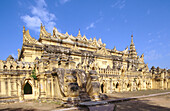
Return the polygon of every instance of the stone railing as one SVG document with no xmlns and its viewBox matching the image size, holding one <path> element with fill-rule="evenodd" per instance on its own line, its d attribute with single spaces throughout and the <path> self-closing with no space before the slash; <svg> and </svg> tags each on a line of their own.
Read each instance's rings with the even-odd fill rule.
<svg viewBox="0 0 170 111">
<path fill-rule="evenodd" d="M 99 69 L 96 71 L 100 74 L 106 74 L 117 75 L 121 75 L 121 71 L 117 71 L 112 69 Z"/>
<path fill-rule="evenodd" d="M 127 71 L 123 74 L 127 75 L 131 75 L 138 76 L 142 74 L 141 72 L 135 71 Z"/>
<path fill-rule="evenodd" d="M 12 70 L 0 69 L 0 74 L 25 74 L 28 73 L 26 72 L 31 73 L 32 70 Z"/>
<path fill-rule="evenodd" d="M 123 74 L 121 70 L 117 71 L 119 70 L 107 69 L 101 69 L 103 68 L 96 70 L 98 73 L 99 74 L 113 75 L 123 75 L 121 74 L 125 75 L 138 76 L 142 75 L 142 72 L 136 71 L 124 71 Z"/>
</svg>

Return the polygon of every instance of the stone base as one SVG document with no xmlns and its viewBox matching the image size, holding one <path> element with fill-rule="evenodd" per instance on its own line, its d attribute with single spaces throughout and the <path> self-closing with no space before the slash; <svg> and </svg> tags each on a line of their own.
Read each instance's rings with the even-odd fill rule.
<svg viewBox="0 0 170 111">
<path fill-rule="evenodd" d="M 64 97 L 62 100 L 65 102 L 72 104 L 78 104 L 76 103 L 80 102 L 80 98 L 78 97 Z"/>
<path fill-rule="evenodd" d="M 94 101 L 98 101 L 101 100 L 99 96 L 100 95 L 96 95 L 92 96 L 92 97 Z"/>
</svg>

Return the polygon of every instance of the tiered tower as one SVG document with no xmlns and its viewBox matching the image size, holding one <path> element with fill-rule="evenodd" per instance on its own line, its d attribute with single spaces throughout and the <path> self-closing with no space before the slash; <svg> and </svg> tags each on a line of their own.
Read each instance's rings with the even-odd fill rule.
<svg viewBox="0 0 170 111">
<path fill-rule="evenodd" d="M 133 33 L 131 36 L 131 41 L 129 53 L 129 58 L 133 59 L 137 59 L 137 54 L 133 40 Z"/>
</svg>

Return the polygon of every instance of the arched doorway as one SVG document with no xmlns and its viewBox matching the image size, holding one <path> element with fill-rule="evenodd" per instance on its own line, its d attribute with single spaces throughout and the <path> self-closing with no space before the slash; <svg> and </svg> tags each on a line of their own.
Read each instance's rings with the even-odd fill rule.
<svg viewBox="0 0 170 111">
<path fill-rule="evenodd" d="M 101 87 L 101 92 L 104 93 L 104 86 L 102 82 Z"/>
<path fill-rule="evenodd" d="M 139 80 L 139 83 L 137 85 L 137 90 L 140 90 L 141 88 L 141 84 Z"/>
<path fill-rule="evenodd" d="M 119 83 L 117 81 L 116 88 L 120 87 L 119 86 Z"/>
<path fill-rule="evenodd" d="M 27 82 L 24 87 L 24 94 L 32 94 L 32 86 Z"/>
<path fill-rule="evenodd" d="M 116 92 L 120 92 L 119 83 L 118 81 L 115 86 L 115 90 Z"/>
<path fill-rule="evenodd" d="M 127 86 L 127 91 L 131 91 L 131 83 L 128 83 Z"/>
</svg>

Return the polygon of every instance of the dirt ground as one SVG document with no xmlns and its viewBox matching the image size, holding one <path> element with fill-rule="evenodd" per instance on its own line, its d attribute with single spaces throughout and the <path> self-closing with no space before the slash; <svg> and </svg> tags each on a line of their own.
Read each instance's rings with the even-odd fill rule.
<svg viewBox="0 0 170 111">
<path fill-rule="evenodd" d="M 131 91 L 127 92 L 116 92 L 111 94 L 107 94 L 110 100 L 111 99 L 124 98 L 133 97 L 146 95 L 159 93 L 170 92 L 170 88 L 169 90 L 145 90 L 135 91 L 129 92 Z"/>
<path fill-rule="evenodd" d="M 61 107 L 61 105 L 60 104 L 52 103 L 53 102 L 49 103 L 45 102 L 44 103 L 40 103 L 35 101 L 30 101 L 32 102 L 20 102 L 14 103 L 4 104 L 0 104 L 0 111 L 49 111 L 55 109 L 60 109 Z"/>
<path fill-rule="evenodd" d="M 158 96 L 154 97 L 144 98 L 136 100 L 127 101 L 123 102 L 113 103 L 117 105 L 116 111 L 170 111 L 170 94 L 166 95 Z M 29 102 L 21 102 L 5 104 L 0 104 L 0 111 L 47 111 L 61 109 L 64 107 L 61 107 L 61 102 L 53 102 L 47 101 L 40 103 L 38 102 L 40 101 L 33 101 Z M 138 91 L 132 92 L 114 93 L 109 95 L 110 99 L 114 99 L 132 97 L 144 95 L 159 93 L 166 92 L 170 92 L 170 90 L 165 90 L 167 91 L 161 90 L 149 90 L 147 91 Z"/>
<path fill-rule="evenodd" d="M 168 95 L 158 96 L 154 97 L 146 98 L 136 100 L 126 101 L 125 102 L 115 103 L 117 106 L 116 111 L 170 111 L 170 94 Z"/>
</svg>

